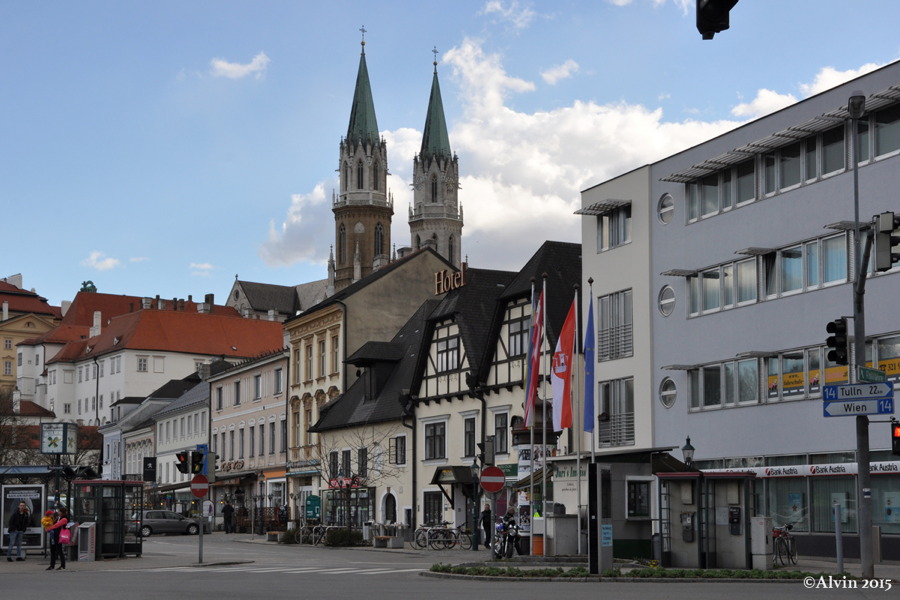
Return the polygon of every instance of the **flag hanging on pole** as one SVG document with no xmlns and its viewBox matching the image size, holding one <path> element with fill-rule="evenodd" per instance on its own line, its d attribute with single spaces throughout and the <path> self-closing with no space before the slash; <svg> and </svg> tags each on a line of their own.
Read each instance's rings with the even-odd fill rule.
<svg viewBox="0 0 900 600">
<path fill-rule="evenodd" d="M 585 339 L 583 351 L 585 364 L 584 383 L 584 412 L 583 431 L 594 432 L 595 408 L 594 404 L 595 398 L 595 383 L 593 379 L 595 352 L 595 336 L 593 320 L 593 301 L 591 300 L 585 335 Z"/>
<path fill-rule="evenodd" d="M 525 422 L 526 427 L 532 427 L 534 423 L 534 411 L 539 383 L 540 361 L 543 343 L 543 325 L 544 295 L 542 291 L 537 302 L 532 304 L 532 324 L 531 335 L 529 339 L 528 358 L 526 379 Z"/>
<path fill-rule="evenodd" d="M 561 331 L 553 358 L 551 372 L 551 383 L 553 395 L 553 423 L 554 431 L 560 431 L 565 428 L 572 427 L 571 382 L 572 384 L 573 361 L 575 346 L 575 320 L 576 306 L 574 299 Z"/>
</svg>

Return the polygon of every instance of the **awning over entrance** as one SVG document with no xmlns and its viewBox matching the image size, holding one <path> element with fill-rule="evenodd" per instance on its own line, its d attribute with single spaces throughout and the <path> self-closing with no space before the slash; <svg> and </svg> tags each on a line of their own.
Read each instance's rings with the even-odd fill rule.
<svg viewBox="0 0 900 600">
<path fill-rule="evenodd" d="M 433 485 L 438 485 L 450 504 L 451 508 L 455 508 L 452 495 L 443 486 L 457 484 L 471 487 L 474 483 L 473 475 L 470 467 L 466 466 L 445 466 L 443 467 L 437 467 L 430 483 Z"/>
<path fill-rule="evenodd" d="M 213 487 L 222 487 L 226 486 L 239 485 L 244 481 L 248 479 L 257 479 L 257 472 L 248 472 L 238 473 L 230 472 L 226 478 L 217 478 L 215 482 L 209 485 Z"/>
</svg>

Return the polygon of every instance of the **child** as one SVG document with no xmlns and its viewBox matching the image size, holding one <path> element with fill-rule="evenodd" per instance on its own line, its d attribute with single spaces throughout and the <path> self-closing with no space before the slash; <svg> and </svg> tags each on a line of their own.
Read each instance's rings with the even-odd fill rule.
<svg viewBox="0 0 900 600">
<path fill-rule="evenodd" d="M 54 524 L 53 514 L 53 510 L 47 510 L 44 517 L 41 520 L 41 525 L 46 532 L 49 528 Z"/>
</svg>

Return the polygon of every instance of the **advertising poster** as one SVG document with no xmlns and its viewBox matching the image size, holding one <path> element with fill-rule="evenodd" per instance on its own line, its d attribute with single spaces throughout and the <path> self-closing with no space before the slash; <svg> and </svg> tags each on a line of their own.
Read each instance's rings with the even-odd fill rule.
<svg viewBox="0 0 900 600">
<path fill-rule="evenodd" d="M 20 502 L 25 502 L 31 515 L 32 527 L 27 528 L 23 543 L 23 549 L 36 548 L 43 548 L 43 531 L 40 525 L 40 520 L 45 509 L 46 503 L 45 486 L 38 484 L 29 485 L 2 485 L 2 493 L 2 547 L 5 551 L 9 545 L 8 523 L 13 514 L 18 511 Z"/>
</svg>

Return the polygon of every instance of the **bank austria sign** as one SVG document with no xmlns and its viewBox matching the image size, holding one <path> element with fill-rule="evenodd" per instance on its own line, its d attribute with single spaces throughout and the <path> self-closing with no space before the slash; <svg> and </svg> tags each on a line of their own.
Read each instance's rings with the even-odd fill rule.
<svg viewBox="0 0 900 600">
<path fill-rule="evenodd" d="M 754 473 L 759 478 L 796 477 L 817 476 L 831 476 L 854 475 L 858 473 L 857 463 L 832 463 L 834 464 L 803 465 L 718 469 L 705 470 L 704 472 Z M 900 474 L 900 461 L 870 462 L 870 474 Z"/>
</svg>

